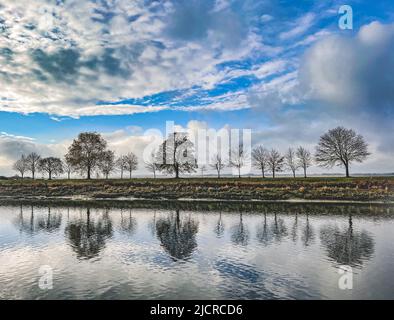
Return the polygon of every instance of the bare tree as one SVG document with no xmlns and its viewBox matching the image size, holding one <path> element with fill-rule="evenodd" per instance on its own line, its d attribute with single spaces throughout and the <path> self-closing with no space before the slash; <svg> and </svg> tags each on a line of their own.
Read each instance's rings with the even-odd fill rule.
<svg viewBox="0 0 394 320">
<path fill-rule="evenodd" d="M 282 171 L 284 162 L 284 158 L 277 150 L 273 149 L 271 149 L 270 153 L 269 151 L 268 161 L 268 165 L 272 173 L 273 178 L 275 178 L 275 173 L 278 172 Z"/>
<path fill-rule="evenodd" d="M 246 160 L 246 156 L 245 152 L 244 147 L 241 143 L 238 147 L 238 148 L 231 150 L 230 154 L 229 165 L 229 166 L 237 169 L 238 171 L 238 177 L 241 178 L 241 168 L 244 167 Z"/>
<path fill-rule="evenodd" d="M 155 154 L 153 151 L 150 155 L 149 160 L 148 158 L 145 162 L 145 168 L 149 171 L 153 173 L 154 178 L 156 178 L 157 164 L 155 162 Z"/>
<path fill-rule="evenodd" d="M 107 180 L 111 172 L 113 172 L 115 168 L 115 156 L 113 151 L 109 150 L 108 150 L 104 152 L 98 166 L 101 171 L 105 177 Z"/>
<path fill-rule="evenodd" d="M 124 156 L 125 158 L 125 168 L 129 173 L 129 177 L 131 180 L 132 176 L 132 172 L 138 168 L 138 159 L 136 155 L 133 153 L 131 152 Z"/>
<path fill-rule="evenodd" d="M 126 158 L 125 156 L 121 156 L 116 160 L 115 164 L 116 166 L 120 171 L 121 175 L 121 179 L 123 179 L 123 175 L 125 170 L 126 170 Z"/>
<path fill-rule="evenodd" d="M 220 154 L 216 154 L 213 158 L 212 160 L 212 164 L 210 166 L 211 168 L 216 170 L 219 179 L 221 176 L 221 170 L 225 168 L 225 164 Z"/>
<path fill-rule="evenodd" d="M 269 152 L 264 148 L 262 148 L 264 147 L 260 145 L 258 146 L 252 150 L 252 159 L 254 167 L 260 169 L 262 173 L 262 177 L 265 178 L 265 170 L 267 169 L 268 165 Z"/>
<path fill-rule="evenodd" d="M 310 151 L 305 148 L 301 146 L 297 149 L 296 155 L 298 159 L 297 160 L 298 164 L 302 169 L 303 167 L 304 174 L 304 178 L 307 178 L 307 170 L 311 165 L 312 167 L 313 161 L 312 156 Z"/>
<path fill-rule="evenodd" d="M 70 180 L 71 176 L 71 174 L 74 169 L 70 162 L 66 159 L 63 159 L 62 164 L 63 162 L 63 167 L 64 171 L 67 175 L 67 179 Z"/>
<path fill-rule="evenodd" d="M 179 178 L 180 173 L 186 172 L 188 173 L 195 172 L 197 166 L 198 168 L 196 159 L 194 155 L 194 146 L 192 142 L 188 139 L 188 135 L 184 133 L 174 132 L 164 141 L 157 152 L 155 161 L 159 170 L 166 172 L 169 174 L 175 174 L 175 178 Z"/>
<path fill-rule="evenodd" d="M 27 163 L 25 155 L 22 155 L 21 158 L 16 161 L 13 165 L 13 170 L 14 170 L 20 173 L 22 180 L 24 177 L 24 175 L 29 169 L 28 163 Z"/>
<path fill-rule="evenodd" d="M 317 147 L 316 148 L 315 160 L 320 166 L 327 167 L 332 167 L 335 165 L 344 166 L 346 171 L 346 177 L 350 177 L 349 170 L 350 162 L 363 162 L 370 154 L 368 151 L 368 146 L 363 137 L 351 129 L 347 129 L 343 127 L 338 127 L 330 130 L 328 132 L 321 136 Z"/>
<path fill-rule="evenodd" d="M 97 168 L 106 152 L 107 142 L 102 138 L 100 134 L 93 132 L 85 132 L 79 134 L 77 139 L 75 139 L 70 147 L 69 146 L 68 152 L 65 157 L 67 162 L 71 164 L 73 168 L 80 171 L 82 173 L 86 171 L 87 179 L 91 179 L 91 174 L 93 170 Z"/>
<path fill-rule="evenodd" d="M 293 148 L 289 148 L 286 153 L 284 158 L 286 166 L 291 170 L 294 178 L 296 177 L 296 171 L 299 167 L 299 165 L 296 157 L 296 153 Z"/>
<path fill-rule="evenodd" d="M 61 160 L 61 159 L 53 157 L 46 157 L 48 158 L 43 158 L 39 160 L 38 166 L 38 170 L 41 172 L 49 174 L 48 175 L 48 179 L 51 180 L 53 176 L 55 176 L 64 173 L 63 164 Z"/>
<path fill-rule="evenodd" d="M 37 171 L 39 160 L 41 159 L 40 155 L 34 152 L 31 152 L 26 158 L 26 162 L 29 169 L 27 170 L 30 171 L 32 174 L 32 178 L 35 179 L 35 172 Z"/>
</svg>

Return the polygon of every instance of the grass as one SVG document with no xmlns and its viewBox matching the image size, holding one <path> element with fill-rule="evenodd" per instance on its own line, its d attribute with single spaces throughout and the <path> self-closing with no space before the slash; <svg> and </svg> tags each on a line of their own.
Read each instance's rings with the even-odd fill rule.
<svg viewBox="0 0 394 320">
<path fill-rule="evenodd" d="M 154 179 L 148 178 L 93 180 L 74 179 L 70 180 L 0 180 L 0 196 L 13 197 L 65 197 L 78 195 L 96 198 L 106 198 L 127 197 L 161 199 L 159 198 L 174 199 L 184 198 L 205 199 L 258 200 L 286 200 L 293 199 L 316 200 L 378 201 L 394 201 L 394 177 L 355 177 L 349 178 L 337 177 L 285 178 L 230 178 L 209 178 Z"/>
</svg>

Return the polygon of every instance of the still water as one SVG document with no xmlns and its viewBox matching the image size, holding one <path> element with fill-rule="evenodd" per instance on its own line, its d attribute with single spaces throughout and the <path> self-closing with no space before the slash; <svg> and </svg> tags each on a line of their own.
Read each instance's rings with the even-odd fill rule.
<svg viewBox="0 0 394 320">
<path fill-rule="evenodd" d="M 248 208 L 217 205 L 213 207 L 162 205 L 125 205 L 121 208 L 112 205 L 68 207 L 57 205 L 6 205 L 0 206 L 0 299 L 353 299 L 394 299 L 394 209 L 389 206 L 359 206 L 267 204 Z M 341 290 L 338 285 L 341 276 L 338 272 L 340 265 L 349 265 L 353 272 L 353 290 Z M 53 271 L 52 289 L 39 289 L 42 267 Z"/>
</svg>

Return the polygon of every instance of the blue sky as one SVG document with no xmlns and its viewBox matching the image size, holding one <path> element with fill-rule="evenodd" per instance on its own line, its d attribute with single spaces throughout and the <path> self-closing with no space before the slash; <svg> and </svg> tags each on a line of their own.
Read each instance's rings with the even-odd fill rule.
<svg viewBox="0 0 394 320">
<path fill-rule="evenodd" d="M 57 152 L 81 131 L 98 131 L 116 137 L 131 138 L 150 128 L 164 129 L 166 119 L 185 127 L 193 121 L 218 129 L 227 126 L 253 129 L 253 142 L 285 149 L 288 145 L 303 144 L 312 148 L 321 133 L 335 125 L 343 125 L 355 128 L 367 137 L 375 156 L 365 165 L 357 168 L 361 171 L 390 171 L 393 154 L 394 138 L 387 137 L 387 132 L 393 128 L 393 84 L 394 60 L 391 56 L 394 45 L 394 6 L 392 1 L 332 1 L 218 0 L 206 1 L 90 0 L 82 1 L 42 0 L 22 1 L 0 0 L 0 133 L 0 173 L 25 149 L 39 148 Z M 341 30 L 338 26 L 338 8 L 345 3 L 353 7 L 353 30 Z M 19 152 L 10 152 L 12 143 L 17 144 Z"/>
</svg>

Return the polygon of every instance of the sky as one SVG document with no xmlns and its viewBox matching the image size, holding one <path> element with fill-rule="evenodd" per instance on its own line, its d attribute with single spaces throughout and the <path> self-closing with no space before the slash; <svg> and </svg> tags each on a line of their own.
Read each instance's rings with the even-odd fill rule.
<svg viewBox="0 0 394 320">
<path fill-rule="evenodd" d="M 151 128 L 164 131 L 167 120 L 185 128 L 231 128 L 252 129 L 252 145 L 259 144 L 285 152 L 289 146 L 303 145 L 313 150 L 321 134 L 339 125 L 354 129 L 366 138 L 372 155 L 363 163 L 354 165 L 351 171 L 362 173 L 394 172 L 394 54 L 394 3 L 390 0 L 375 1 L 359 0 L 348 1 L 224 0 L 187 1 L 121 0 L 0 0 L 0 175 L 12 175 L 12 163 L 24 153 L 35 151 L 45 155 L 63 156 L 73 139 L 82 131 L 95 131 L 103 134 L 117 154 L 133 151 L 140 157 L 145 146 L 152 138 L 144 133 Z M 350 5 L 353 11 L 353 29 L 342 30 L 338 24 L 342 15 L 338 11 L 343 4 Z M 312 171 L 323 172 L 315 166 Z M 338 167 L 331 172 L 341 172 Z"/>
</svg>

